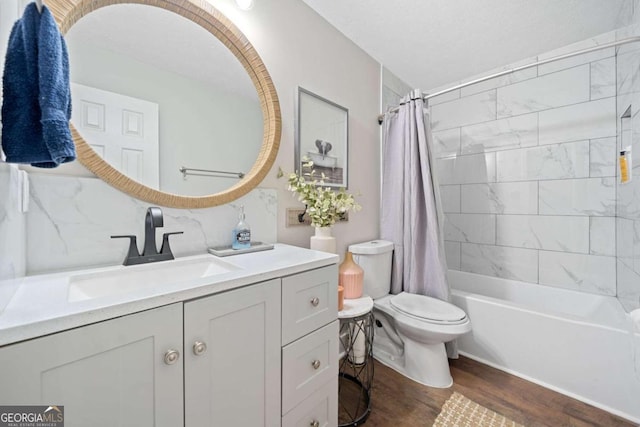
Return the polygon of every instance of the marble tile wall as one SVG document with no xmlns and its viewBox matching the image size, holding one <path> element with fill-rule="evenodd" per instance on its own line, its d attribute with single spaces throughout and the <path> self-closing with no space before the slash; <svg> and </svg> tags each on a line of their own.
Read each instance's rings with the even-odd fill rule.
<svg viewBox="0 0 640 427">
<path fill-rule="evenodd" d="M 432 126 L 438 161 L 438 177 L 446 216 L 445 233 L 445 249 L 449 268 L 476 273 L 607 295 L 616 295 L 616 138 L 617 122 L 615 49 L 600 51 L 540 66 L 434 98 L 431 103 Z M 616 33 L 610 33 L 538 57 L 544 59 L 578 49 L 615 40 Z M 513 66 L 535 61 L 531 58 Z"/>
<path fill-rule="evenodd" d="M 628 312 L 640 308 L 640 121 L 640 44 L 634 43 L 620 48 L 617 57 L 617 101 L 618 117 L 629 109 L 631 117 L 624 122 L 619 118 L 617 145 L 621 151 L 629 146 L 635 159 L 632 165 L 632 181 L 622 184 L 619 179 L 615 179 L 617 217 L 614 225 L 606 223 L 606 227 L 615 229 L 617 237 L 615 246 L 616 258 L 615 268 L 617 273 L 617 297 Z M 625 37 L 640 35 L 640 2 L 635 2 L 633 23 L 624 34 Z M 597 248 L 602 251 L 611 251 L 612 248 Z"/>
<path fill-rule="evenodd" d="M 138 236 L 138 246 L 143 245 L 145 213 L 150 204 L 132 198 L 97 179 L 31 174 L 31 199 L 29 211 L 26 215 L 26 226 L 29 231 L 26 236 L 26 248 L 29 255 L 26 261 L 27 274 L 35 274 L 52 271 L 102 265 L 117 264 L 124 260 L 129 243 L 121 239 L 110 239 L 111 235 L 134 234 Z M 231 243 L 231 230 L 237 222 L 239 205 L 244 205 L 248 223 L 251 227 L 253 241 L 276 242 L 277 218 L 277 190 L 257 189 L 234 202 L 218 207 L 191 210 L 163 208 L 164 227 L 157 231 L 157 244 L 161 245 L 162 232 L 183 231 L 183 235 L 172 236 L 171 247 L 176 257 L 205 252 L 208 247 Z"/>
</svg>

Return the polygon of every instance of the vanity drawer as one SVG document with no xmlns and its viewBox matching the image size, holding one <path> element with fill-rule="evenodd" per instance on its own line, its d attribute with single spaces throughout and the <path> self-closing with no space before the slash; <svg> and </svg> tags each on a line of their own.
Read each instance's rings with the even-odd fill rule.
<svg viewBox="0 0 640 427">
<path fill-rule="evenodd" d="M 337 265 L 330 266 L 286 277 L 282 281 L 282 344 L 285 345 L 329 323 L 337 318 L 337 293 L 338 271 Z"/>
<path fill-rule="evenodd" d="M 330 324 L 313 333 L 306 336 L 283 348 L 282 353 L 282 413 L 286 414 L 297 405 L 312 394 L 326 382 L 338 377 L 338 345 L 339 321 L 336 320 Z"/>
<path fill-rule="evenodd" d="M 337 375 L 323 386 L 319 388 L 310 396 L 284 416 L 282 418 L 282 427 L 307 427 L 317 425 L 320 427 L 333 427 L 337 426 L 338 420 L 338 377 Z"/>
</svg>

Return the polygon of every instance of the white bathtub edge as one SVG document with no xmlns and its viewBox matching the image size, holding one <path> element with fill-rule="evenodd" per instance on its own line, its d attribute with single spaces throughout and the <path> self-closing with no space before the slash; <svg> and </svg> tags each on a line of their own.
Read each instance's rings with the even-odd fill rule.
<svg viewBox="0 0 640 427">
<path fill-rule="evenodd" d="M 575 399 L 630 421 L 640 425 L 640 418 L 636 418 L 631 415 L 581 396 L 558 387 L 523 374 L 519 372 L 505 367 L 482 358 L 463 351 L 459 351 L 459 354 L 476 361 L 528 381 L 557 392 Z"/>
</svg>

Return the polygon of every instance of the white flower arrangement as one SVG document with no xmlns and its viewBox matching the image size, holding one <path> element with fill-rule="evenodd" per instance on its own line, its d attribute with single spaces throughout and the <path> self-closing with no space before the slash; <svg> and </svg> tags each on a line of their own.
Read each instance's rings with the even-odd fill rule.
<svg viewBox="0 0 640 427">
<path fill-rule="evenodd" d="M 320 180 L 316 178 L 316 172 L 313 168 L 313 162 L 303 158 L 304 162 L 302 168 L 303 172 L 299 175 L 296 173 L 290 173 L 288 177 L 288 189 L 298 195 L 298 200 L 306 205 L 306 212 L 309 216 L 311 220 L 311 225 L 315 227 L 330 227 L 348 211 L 358 211 L 362 208 L 355 200 L 353 195 L 346 192 L 344 188 L 340 188 L 337 192 L 325 185 L 325 175 L 321 174 Z"/>
</svg>

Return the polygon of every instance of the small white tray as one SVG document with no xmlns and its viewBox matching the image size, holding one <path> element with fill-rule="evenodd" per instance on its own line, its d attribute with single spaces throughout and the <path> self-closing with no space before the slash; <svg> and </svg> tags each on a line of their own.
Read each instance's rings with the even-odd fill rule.
<svg viewBox="0 0 640 427">
<path fill-rule="evenodd" d="M 261 251 L 269 250 L 274 248 L 274 245 L 260 242 L 251 242 L 251 247 L 243 249 L 233 249 L 230 245 L 208 248 L 208 252 L 216 256 L 221 257 Z"/>
</svg>

